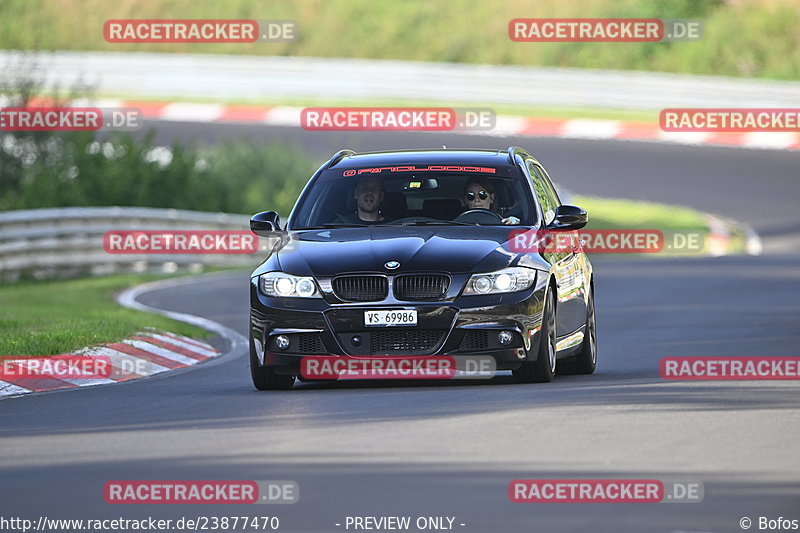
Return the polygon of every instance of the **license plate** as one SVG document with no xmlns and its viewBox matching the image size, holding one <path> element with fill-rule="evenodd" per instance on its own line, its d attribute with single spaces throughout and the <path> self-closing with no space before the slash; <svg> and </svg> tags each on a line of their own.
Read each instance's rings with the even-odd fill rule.
<svg viewBox="0 0 800 533">
<path fill-rule="evenodd" d="M 364 318 L 365 326 L 417 326 L 417 310 L 381 310 L 379 311 L 365 311 Z"/>
</svg>

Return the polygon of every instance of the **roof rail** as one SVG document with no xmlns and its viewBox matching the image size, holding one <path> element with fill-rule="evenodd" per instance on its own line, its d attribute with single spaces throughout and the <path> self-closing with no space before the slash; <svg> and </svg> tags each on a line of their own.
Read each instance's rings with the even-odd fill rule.
<svg viewBox="0 0 800 533">
<path fill-rule="evenodd" d="M 355 151 L 348 149 L 342 149 L 334 154 L 328 162 L 325 167 L 326 169 L 330 168 L 334 165 L 339 162 L 345 157 L 357 154 Z"/>
<path fill-rule="evenodd" d="M 522 148 L 515 146 L 510 146 L 507 151 L 508 151 L 509 159 L 512 164 L 516 166 L 516 158 L 515 160 L 516 155 L 531 155 L 527 151 Z"/>
</svg>

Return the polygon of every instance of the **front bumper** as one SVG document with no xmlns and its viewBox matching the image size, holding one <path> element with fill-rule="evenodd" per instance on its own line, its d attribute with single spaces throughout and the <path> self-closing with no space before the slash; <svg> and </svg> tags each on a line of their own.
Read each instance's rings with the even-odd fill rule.
<svg viewBox="0 0 800 533">
<path fill-rule="evenodd" d="M 357 356 L 454 356 L 491 355 L 496 360 L 498 369 L 514 369 L 523 361 L 535 361 L 537 353 L 547 276 L 540 275 L 531 289 L 515 293 L 473 296 L 453 296 L 445 302 L 411 302 L 389 301 L 371 303 L 331 303 L 323 299 L 277 298 L 265 296 L 259 290 L 256 276 L 251 281 L 251 347 L 257 361 L 278 373 L 297 374 L 302 358 L 322 355 Z M 367 327 L 364 323 L 364 311 L 414 309 L 418 317 L 416 326 Z M 497 335 L 502 331 L 512 331 L 512 341 L 502 345 Z M 289 346 L 280 350 L 275 341 L 278 334 L 289 338 Z"/>
</svg>

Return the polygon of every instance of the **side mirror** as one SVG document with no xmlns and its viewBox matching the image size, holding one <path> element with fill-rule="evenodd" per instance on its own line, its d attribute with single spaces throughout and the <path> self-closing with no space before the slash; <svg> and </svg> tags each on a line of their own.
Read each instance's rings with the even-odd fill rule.
<svg viewBox="0 0 800 533">
<path fill-rule="evenodd" d="M 257 235 L 264 237 L 268 237 L 276 231 L 281 231 L 279 215 L 276 212 L 271 211 L 267 212 L 261 212 L 251 217 L 250 222 L 250 230 Z"/>
<path fill-rule="evenodd" d="M 580 207 L 568 205 L 561 205 L 556 210 L 554 219 L 547 227 L 547 229 L 558 230 L 577 230 L 582 228 L 588 223 L 588 216 L 586 211 Z"/>
</svg>

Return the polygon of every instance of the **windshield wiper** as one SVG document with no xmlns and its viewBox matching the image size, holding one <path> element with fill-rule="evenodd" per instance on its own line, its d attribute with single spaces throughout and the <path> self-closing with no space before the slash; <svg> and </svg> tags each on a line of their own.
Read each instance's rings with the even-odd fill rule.
<svg viewBox="0 0 800 533">
<path fill-rule="evenodd" d="M 354 223 L 349 223 L 343 222 L 339 223 L 333 222 L 325 223 L 320 227 L 329 228 L 333 228 L 356 227 L 366 227 L 370 224 Z"/>
</svg>

